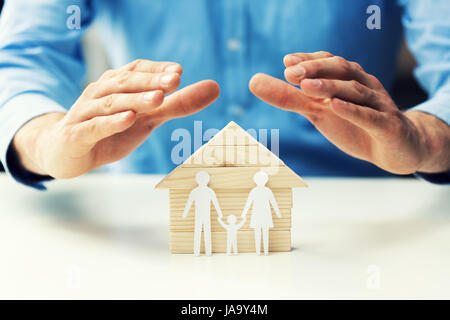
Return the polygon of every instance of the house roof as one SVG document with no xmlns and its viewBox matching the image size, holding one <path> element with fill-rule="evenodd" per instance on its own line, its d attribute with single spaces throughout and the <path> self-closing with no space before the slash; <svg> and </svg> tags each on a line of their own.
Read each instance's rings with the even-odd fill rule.
<svg viewBox="0 0 450 320">
<path fill-rule="evenodd" d="M 262 170 L 269 175 L 268 188 L 282 188 L 307 187 L 306 183 L 280 159 L 251 135 L 234 122 L 232 121 L 211 139 L 157 184 L 155 188 L 191 189 L 197 186 L 195 176 L 198 171 L 207 171 L 212 178 L 209 184 L 210 188 L 254 188 L 253 175 L 257 172 Z"/>
</svg>

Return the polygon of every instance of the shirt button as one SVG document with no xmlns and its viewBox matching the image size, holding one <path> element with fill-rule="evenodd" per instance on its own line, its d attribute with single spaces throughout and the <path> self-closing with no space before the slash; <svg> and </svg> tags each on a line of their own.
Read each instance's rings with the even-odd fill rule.
<svg viewBox="0 0 450 320">
<path fill-rule="evenodd" d="M 227 46 L 228 50 L 232 51 L 236 51 L 240 49 L 241 45 L 240 41 L 238 39 L 234 38 L 230 38 L 227 43 Z"/>
<path fill-rule="evenodd" d="M 229 113 L 233 116 L 237 117 L 241 117 L 244 113 L 244 108 L 240 105 L 231 105 L 229 109 Z"/>
</svg>

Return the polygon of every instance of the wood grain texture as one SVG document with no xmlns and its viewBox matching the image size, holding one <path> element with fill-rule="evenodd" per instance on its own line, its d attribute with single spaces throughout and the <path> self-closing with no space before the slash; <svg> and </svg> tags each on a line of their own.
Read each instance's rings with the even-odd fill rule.
<svg viewBox="0 0 450 320">
<path fill-rule="evenodd" d="M 260 170 L 266 172 L 269 176 L 269 180 L 266 186 L 272 189 L 281 188 L 307 187 L 307 184 L 294 172 L 286 166 L 278 167 L 208 167 L 200 168 L 178 167 L 157 184 L 156 188 L 187 189 L 191 189 L 197 186 L 195 176 L 198 171 L 205 171 L 209 173 L 210 177 L 210 181 L 209 186 L 214 189 L 238 188 L 242 189 L 256 187 L 253 178 L 254 174 Z"/>
<path fill-rule="evenodd" d="M 170 232 L 170 251 L 175 254 L 184 253 L 193 253 L 193 244 L 194 234 L 191 232 Z M 291 237 L 290 230 L 271 230 L 269 233 L 269 251 L 274 252 L 287 252 L 291 250 Z M 251 252 L 255 252 L 254 231 L 238 231 L 238 249 L 240 253 Z M 211 239 L 212 237 L 212 253 L 226 253 L 226 232 L 212 232 Z M 204 253 L 204 248 L 203 233 L 202 238 L 201 252 Z"/>
<path fill-rule="evenodd" d="M 238 167 L 267 166 L 269 167 L 284 166 L 284 163 L 268 149 L 262 145 L 223 146 L 212 145 L 205 145 L 198 150 L 181 165 L 181 167 Z"/>
<path fill-rule="evenodd" d="M 186 232 L 194 232 L 194 220 L 195 214 L 192 208 L 185 219 L 182 218 L 183 210 L 179 209 L 180 210 L 170 210 L 170 231 L 175 232 L 183 231 Z M 281 208 L 280 210 L 282 217 L 278 219 L 275 214 L 272 214 L 274 227 L 273 226 L 273 230 L 289 230 L 291 227 L 291 209 L 287 208 Z M 214 208 L 211 211 L 211 229 L 213 232 L 218 231 L 225 231 L 223 227 L 219 224 L 218 220 L 218 216 Z M 242 209 L 238 210 L 225 210 L 221 209 L 224 216 L 223 220 L 225 223 L 228 216 L 232 214 L 236 216 L 238 220 L 237 223 L 241 222 L 241 217 Z M 247 220 L 240 230 L 254 230 L 249 227 L 250 221 L 250 212 L 247 216 Z"/>
<path fill-rule="evenodd" d="M 217 199 L 222 210 L 233 209 L 241 212 L 244 208 L 251 189 L 214 189 Z M 184 209 L 191 191 L 190 189 L 169 189 L 169 199 L 170 209 Z M 279 208 L 292 208 L 293 204 L 292 199 L 292 191 L 288 188 L 284 188 L 282 189 L 272 189 L 274 196 Z"/>
<path fill-rule="evenodd" d="M 235 122 L 231 121 L 220 131 L 211 139 L 205 144 L 210 145 L 227 145 L 231 146 L 246 145 L 258 145 L 259 143 L 255 138 L 238 125 Z"/>
</svg>

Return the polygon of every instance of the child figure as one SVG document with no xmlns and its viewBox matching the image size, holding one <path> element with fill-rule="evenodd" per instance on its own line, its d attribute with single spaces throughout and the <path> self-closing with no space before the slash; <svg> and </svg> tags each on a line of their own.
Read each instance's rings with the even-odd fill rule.
<svg viewBox="0 0 450 320">
<path fill-rule="evenodd" d="M 231 256 L 231 251 L 233 246 L 233 251 L 236 256 L 238 252 L 237 245 L 237 232 L 242 226 L 245 223 L 246 219 L 244 216 L 243 219 L 239 224 L 236 224 L 237 219 L 235 215 L 229 215 L 227 218 L 228 225 L 224 223 L 221 218 L 218 219 L 219 223 L 227 230 L 227 254 Z"/>
</svg>

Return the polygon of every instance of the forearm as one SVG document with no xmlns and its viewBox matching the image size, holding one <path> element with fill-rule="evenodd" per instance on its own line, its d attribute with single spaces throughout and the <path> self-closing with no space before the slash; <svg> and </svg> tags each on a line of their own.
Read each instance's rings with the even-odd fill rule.
<svg viewBox="0 0 450 320">
<path fill-rule="evenodd" d="M 184 219 L 186 218 L 190 210 L 193 203 L 193 201 L 191 197 L 189 197 L 183 212 L 182 217 Z"/>
<path fill-rule="evenodd" d="M 52 125 L 53 125 L 63 117 L 64 117 L 65 113 L 59 112 L 54 112 L 43 115 L 33 119 L 28 122 L 20 129 L 18 131 L 13 139 L 11 147 L 14 148 L 20 162 L 20 165 L 25 169 L 36 174 L 45 175 L 49 174 L 45 169 L 42 158 L 46 148 L 43 144 L 43 137 Z"/>
<path fill-rule="evenodd" d="M 215 206 L 215 208 L 219 218 L 222 218 L 223 216 L 223 214 L 219 206 L 217 206 L 219 205 Z"/>
<path fill-rule="evenodd" d="M 405 112 L 405 116 L 413 123 L 417 131 L 419 139 L 418 144 L 419 152 L 421 159 L 419 167 L 416 171 L 427 173 L 436 173 L 450 171 L 450 126 L 434 116 L 420 111 L 411 111 Z"/>
</svg>

